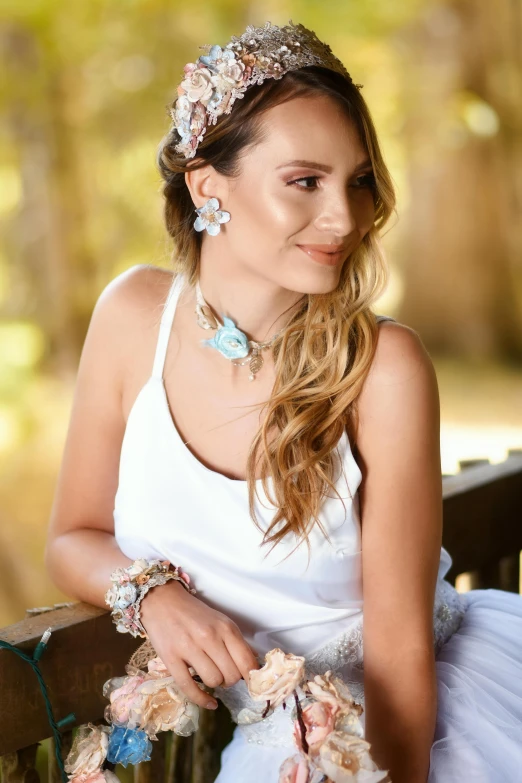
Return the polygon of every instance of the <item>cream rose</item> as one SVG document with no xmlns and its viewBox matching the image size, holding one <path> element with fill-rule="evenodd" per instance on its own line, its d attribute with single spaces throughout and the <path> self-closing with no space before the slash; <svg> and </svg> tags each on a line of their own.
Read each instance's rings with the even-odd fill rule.
<svg viewBox="0 0 522 783">
<path fill-rule="evenodd" d="M 385 780 L 388 775 L 387 771 L 379 770 L 369 754 L 370 744 L 363 739 L 341 732 L 335 731 L 330 734 L 322 745 L 320 751 L 318 764 L 332 783 L 378 783 Z"/>
<path fill-rule="evenodd" d="M 162 731 L 172 731 L 181 736 L 189 736 L 197 730 L 199 722 L 199 710 L 198 706 L 187 700 L 171 680 L 173 678 L 154 678 L 147 681 L 140 687 L 139 728 L 145 731 L 150 738 L 154 738 L 156 734 Z M 138 717 L 138 709 L 135 716 Z"/>
<path fill-rule="evenodd" d="M 212 75 L 209 69 L 202 67 L 190 72 L 180 85 L 183 89 L 188 99 L 194 104 L 198 101 L 205 102 L 209 100 L 213 93 Z"/>
<path fill-rule="evenodd" d="M 106 758 L 108 747 L 109 726 L 96 726 L 90 723 L 85 726 L 81 726 L 76 736 L 72 747 L 65 761 L 64 768 L 69 775 L 78 778 L 87 778 L 98 773 Z"/>
<path fill-rule="evenodd" d="M 266 662 L 264 666 L 257 670 L 252 670 L 249 675 L 248 689 L 251 697 L 254 701 L 269 701 L 271 709 L 275 709 L 280 704 L 285 701 L 300 684 L 304 676 L 304 667 L 305 661 L 304 657 L 284 653 L 278 647 L 267 653 L 265 657 Z"/>
</svg>

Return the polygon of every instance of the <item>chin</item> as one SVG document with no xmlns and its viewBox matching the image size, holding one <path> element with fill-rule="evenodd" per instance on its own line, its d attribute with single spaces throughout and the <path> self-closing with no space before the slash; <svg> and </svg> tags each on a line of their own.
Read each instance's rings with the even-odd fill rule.
<svg viewBox="0 0 522 783">
<path fill-rule="evenodd" d="M 338 286 L 341 274 L 342 264 L 338 264 L 340 265 L 333 268 L 322 268 L 316 272 L 309 270 L 297 270 L 288 276 L 287 282 L 283 283 L 284 287 L 302 294 L 325 294 L 334 291 Z"/>
</svg>

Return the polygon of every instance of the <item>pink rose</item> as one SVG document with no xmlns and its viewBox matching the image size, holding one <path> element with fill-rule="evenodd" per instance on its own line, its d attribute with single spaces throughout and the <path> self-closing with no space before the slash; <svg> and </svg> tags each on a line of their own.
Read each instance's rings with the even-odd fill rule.
<svg viewBox="0 0 522 783">
<path fill-rule="evenodd" d="M 279 779 L 278 783 L 309 783 L 310 775 L 310 770 L 307 760 L 301 756 L 296 756 L 286 759 L 282 764 L 279 771 Z"/>
<path fill-rule="evenodd" d="M 118 778 L 112 772 L 99 770 L 99 771 L 87 776 L 84 775 L 69 777 L 69 783 L 119 783 Z"/>
<path fill-rule="evenodd" d="M 307 682 L 306 686 L 313 698 L 320 702 L 329 704 L 341 711 L 346 712 L 352 712 L 358 715 L 362 714 L 363 709 L 361 705 L 356 704 L 350 691 L 347 685 L 338 677 L 333 676 L 331 671 L 327 671 L 324 675 L 319 675 L 315 676 L 314 680 Z"/>
<path fill-rule="evenodd" d="M 121 725 L 127 725 L 137 700 L 139 700 L 139 686 L 143 683 L 146 678 L 146 673 L 139 672 L 137 674 L 123 678 L 123 684 L 109 692 L 110 688 L 110 680 L 104 685 L 104 694 L 109 696 L 110 702 L 105 711 L 105 718 L 108 722 L 112 722 Z"/>
<path fill-rule="evenodd" d="M 328 703 L 314 702 L 302 709 L 302 717 L 305 727 L 306 733 L 305 735 L 309 750 L 313 755 L 317 752 L 326 738 L 335 729 L 335 719 L 338 712 L 338 708 Z M 301 739 L 301 729 L 298 721 L 294 722 L 294 739 L 299 750 L 304 752 Z"/>
</svg>

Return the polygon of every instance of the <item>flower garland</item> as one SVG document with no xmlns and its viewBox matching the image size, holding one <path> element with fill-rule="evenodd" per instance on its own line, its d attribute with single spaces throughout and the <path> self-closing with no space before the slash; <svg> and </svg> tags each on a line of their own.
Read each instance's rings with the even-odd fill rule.
<svg viewBox="0 0 522 783">
<path fill-rule="evenodd" d="M 379 783 L 387 778 L 387 771 L 379 770 L 370 755 L 370 744 L 363 739 L 363 731 L 359 718 L 363 710 L 361 705 L 356 704 L 349 689 L 344 682 L 329 671 L 310 680 L 305 677 L 305 657 L 286 654 L 277 648 L 266 654 L 264 667 L 251 671 L 247 685 L 252 700 L 264 703 L 259 711 L 244 709 L 238 714 L 238 723 L 251 723 L 264 720 L 276 707 L 292 699 L 296 754 L 282 762 L 279 773 L 279 783 Z M 189 736 L 197 730 L 199 722 L 199 708 L 182 694 L 160 658 L 156 656 L 148 661 L 146 672 L 128 663 L 126 676 L 113 678 L 104 683 L 103 694 L 110 699 L 104 716 L 111 726 L 87 724 L 79 729 L 65 764 L 69 783 L 118 783 L 117 775 L 104 767 L 105 763 L 128 765 L 150 760 L 153 742 L 160 731 L 171 731 L 181 736 Z M 194 676 L 200 688 L 206 687 Z"/>
</svg>

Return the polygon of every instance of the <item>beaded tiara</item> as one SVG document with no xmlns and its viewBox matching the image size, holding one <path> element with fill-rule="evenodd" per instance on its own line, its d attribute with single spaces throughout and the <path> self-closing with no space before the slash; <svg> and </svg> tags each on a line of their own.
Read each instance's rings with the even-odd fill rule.
<svg viewBox="0 0 522 783">
<path fill-rule="evenodd" d="M 194 63 L 190 62 L 184 66 L 184 77 L 177 89 L 178 98 L 169 106 L 168 110 L 181 140 L 174 149 L 186 158 L 194 157 L 199 143 L 202 139 L 209 124 L 216 124 L 219 115 L 230 113 L 235 100 L 242 97 L 249 86 L 262 83 L 267 78 L 280 79 L 286 72 L 311 65 L 319 65 L 340 73 L 352 84 L 351 77 L 340 60 L 334 55 L 327 44 L 319 40 L 314 32 L 299 24 L 294 25 L 290 19 L 288 26 L 279 27 L 267 21 L 263 27 L 248 26 L 241 36 L 233 36 L 223 49 L 218 45 L 206 45 L 199 47 L 207 52 Z M 364 85 L 356 84 L 359 89 Z"/>
</svg>

